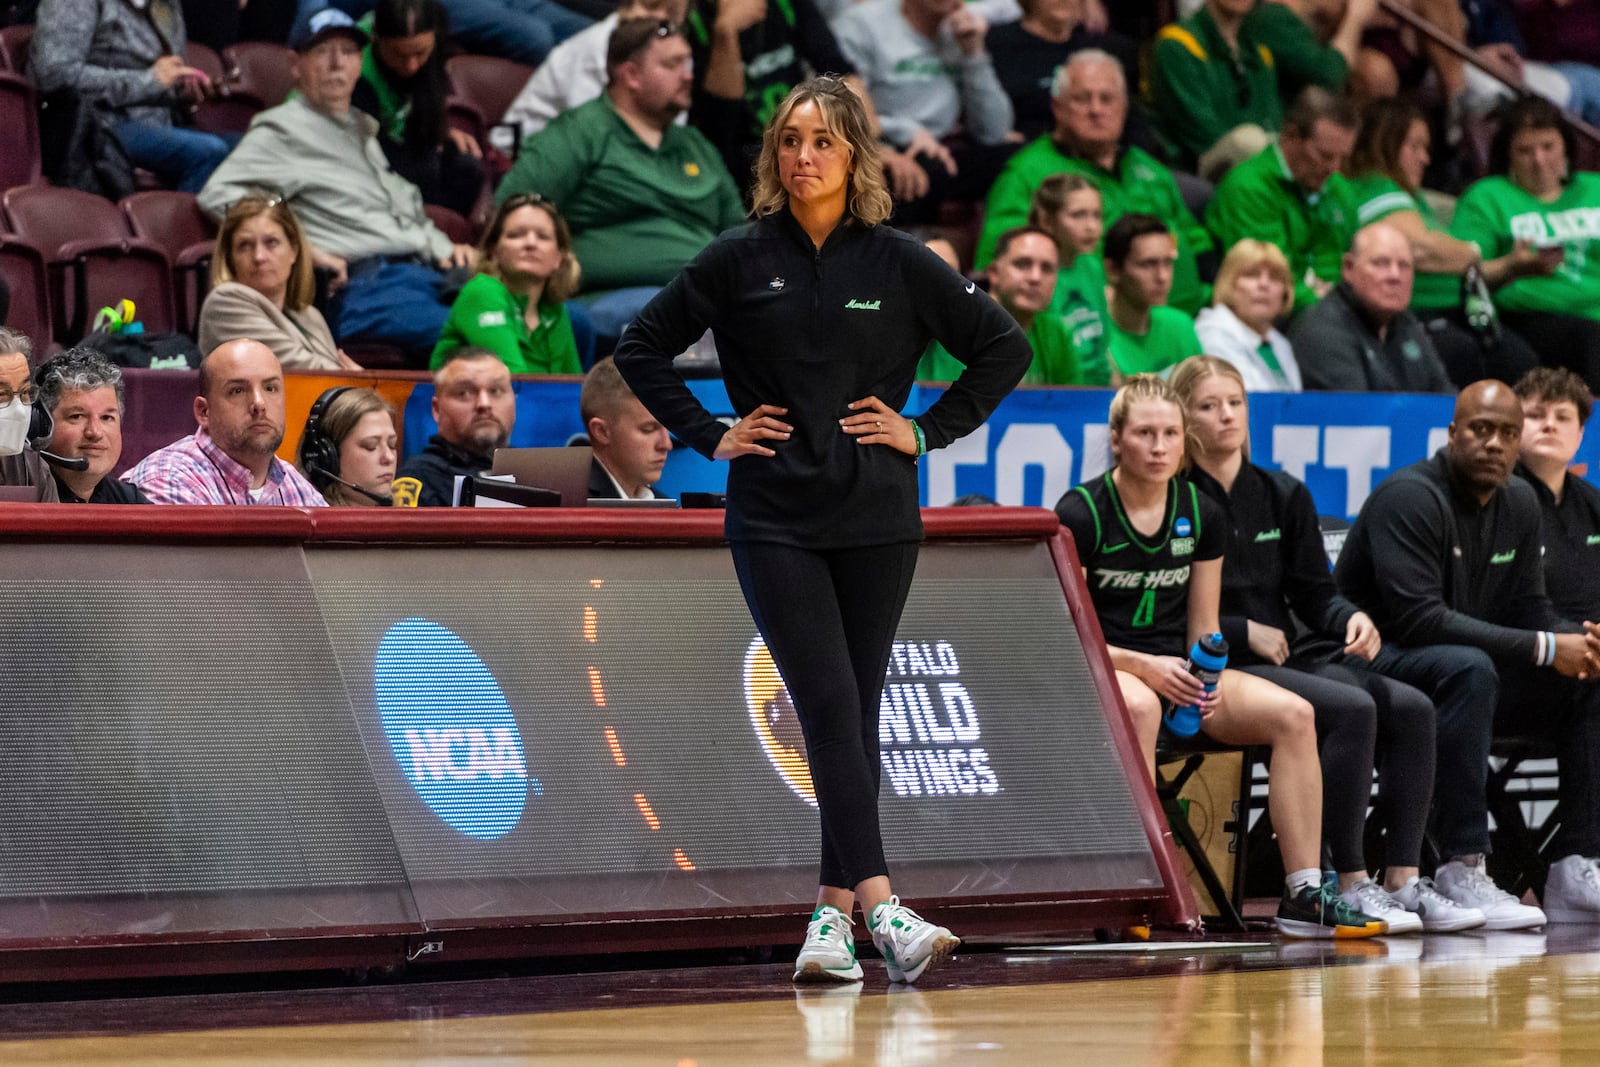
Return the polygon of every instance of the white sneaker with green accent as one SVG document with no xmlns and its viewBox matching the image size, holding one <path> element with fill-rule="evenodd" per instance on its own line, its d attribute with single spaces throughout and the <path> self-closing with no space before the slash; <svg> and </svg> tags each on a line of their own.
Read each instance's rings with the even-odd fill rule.
<svg viewBox="0 0 1600 1067">
<path fill-rule="evenodd" d="M 947 929 L 928 922 L 900 903 L 896 896 L 873 907 L 867 923 L 874 945 L 884 958 L 890 981 L 913 983 L 932 965 L 949 957 L 961 941 Z"/>
<path fill-rule="evenodd" d="M 1340 894 L 1346 904 L 1371 917 L 1385 921 L 1388 925 L 1387 933 L 1392 935 L 1422 932 L 1425 927 L 1422 917 L 1409 911 L 1402 902 L 1393 895 L 1387 892 L 1368 876 Z"/>
<path fill-rule="evenodd" d="M 831 905 L 821 905 L 816 908 L 809 924 L 805 941 L 797 957 L 793 980 L 797 982 L 854 982 L 862 980 L 863 972 L 856 958 L 851 919 Z"/>
</svg>

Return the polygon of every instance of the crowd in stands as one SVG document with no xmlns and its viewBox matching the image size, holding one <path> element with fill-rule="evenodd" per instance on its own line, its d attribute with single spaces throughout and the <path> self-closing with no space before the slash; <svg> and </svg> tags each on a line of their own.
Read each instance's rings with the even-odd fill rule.
<svg viewBox="0 0 1600 1067">
<path fill-rule="evenodd" d="M 1130 714 L 1152 760 L 1161 705 L 1195 698 L 1180 657 L 1198 629 L 1228 632 L 1238 654 L 1210 731 L 1216 740 L 1273 748 L 1273 815 L 1287 866 L 1283 922 L 1357 933 L 1600 920 L 1600 832 L 1596 638 L 1582 624 L 1600 615 L 1600 493 L 1567 472 L 1600 381 L 1600 176 L 1578 166 L 1597 151 L 1573 123 L 1600 119 L 1600 0 L 1410 0 L 1435 37 L 1365 0 L 1191 0 L 1177 4 L 1072 0 L 635 0 L 580 9 L 552 0 L 302 0 L 279 35 L 290 93 L 233 131 L 204 124 L 226 89 L 199 65 L 177 0 L 40 0 L 26 75 L 41 106 L 42 168 L 59 183 L 115 198 L 155 184 L 191 193 L 217 232 L 195 328 L 202 354 L 192 434 L 144 457 L 121 478 L 121 371 L 101 354 L 0 328 L 0 481 L 60 502 L 366 505 L 389 501 L 409 478 L 422 505 L 450 505 L 458 478 L 484 472 L 515 427 L 512 374 L 586 374 L 580 414 L 595 455 L 590 495 L 650 498 L 671 444 L 608 359 L 637 312 L 718 234 L 746 220 L 763 123 L 808 72 L 839 73 L 869 105 L 894 213 L 1019 324 L 1034 352 L 1025 384 L 1120 387 L 1108 425 L 1116 465 L 1057 505 L 1083 556 Z M 1250 464 L 1244 445 L 1250 392 L 1322 390 L 1456 394 L 1448 448 L 1382 483 L 1369 499 L 1330 580 L 1303 485 Z M 1543 912 L 1503 894 L 1488 876 L 1484 772 L 1492 730 L 1523 707 L 1549 708 L 1562 753 L 1562 833 Z M 435 435 L 418 455 L 399 456 L 395 416 L 374 390 L 341 386 L 319 397 L 294 464 L 283 462 L 285 371 L 357 371 L 377 352 L 434 372 Z M 501 105 L 463 124 L 452 53 L 509 60 Z M 1358 831 L 1377 754 L 1387 835 L 1383 884 L 1372 881 Z M 1094 574 L 1154 568 L 1162 553 L 1176 575 L 1159 600 Z M 932 336 L 918 376 L 952 382 L 965 368 Z M 1443 865 L 1428 879 L 1419 854 L 1430 803 Z M 32 448 L 38 409 L 54 419 L 52 467 Z M 1268 535 L 1283 555 L 1235 550 L 1248 531 Z M 1324 848 L 1339 877 L 1322 881 Z"/>
<path fill-rule="evenodd" d="M 1575 168 L 1581 149 L 1561 104 L 1581 118 L 1599 72 L 1580 32 L 1569 49 L 1530 53 L 1514 15 L 1545 28 L 1562 19 L 1552 5 L 1504 0 L 1415 0 L 1413 11 L 1437 27 L 1437 40 L 1386 14 L 1374 0 L 1189 0 L 1175 4 L 988 0 L 631 0 L 610 12 L 547 0 L 300 0 L 281 50 L 288 97 L 256 112 L 242 131 L 210 129 L 201 119 L 226 88 L 190 57 L 184 7 L 173 0 L 41 0 L 25 69 L 40 99 L 47 172 L 112 195 L 159 183 L 189 191 L 226 237 L 212 257 L 210 290 L 193 321 L 202 353 L 241 336 L 267 343 L 287 369 L 435 365 L 462 344 L 489 348 L 516 373 L 577 373 L 609 353 L 640 307 L 717 234 L 744 220 L 761 124 L 808 70 L 841 73 L 870 106 L 895 207 L 891 222 L 953 241 L 956 263 L 1020 318 L 1040 350 L 1029 383 L 1109 385 L 1134 372 L 1161 372 L 1201 349 L 1201 333 L 1260 388 L 1440 389 L 1556 364 L 1599 384 L 1591 239 L 1600 178 Z M 1054 240 L 1055 277 L 1036 320 L 1037 282 L 1018 286 L 996 255 L 1003 236 L 1027 225 Z M 498 111 L 466 122 L 448 56 L 466 50 L 505 57 Z M 1407 243 L 1384 311 L 1360 285 L 1378 238 L 1356 241 L 1357 231 L 1383 221 Z M 1216 294 L 1222 260 L 1244 241 L 1258 262 Z M 1283 254 L 1289 288 L 1270 321 L 1262 318 L 1280 271 L 1258 244 Z M 934 342 L 923 366 L 940 380 L 960 369 Z M 1444 42 L 1468 45 L 1490 73 L 1460 59 Z"/>
</svg>

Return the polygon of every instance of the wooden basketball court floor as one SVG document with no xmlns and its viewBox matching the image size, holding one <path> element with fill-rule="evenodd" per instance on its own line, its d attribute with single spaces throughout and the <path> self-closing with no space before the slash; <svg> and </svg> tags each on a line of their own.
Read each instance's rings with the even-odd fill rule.
<svg viewBox="0 0 1600 1067">
<path fill-rule="evenodd" d="M 913 987 L 889 987 L 877 959 L 864 959 L 869 980 L 859 987 L 795 990 L 786 964 L 654 958 L 630 970 L 504 975 L 478 971 L 353 986 L 339 976 L 138 981 L 109 986 L 0 987 L 0 1064 L 254 1065 L 309 1064 L 461 1065 L 542 1064 L 782 1067 L 791 1064 L 1072 1064 L 1429 1065 L 1600 1065 L 1600 926 L 1553 926 L 1542 932 L 1441 935 L 1340 943 L 1284 942 L 1260 934 L 1231 947 L 1160 941 L 1146 947 L 1077 945 L 979 946 Z"/>
</svg>

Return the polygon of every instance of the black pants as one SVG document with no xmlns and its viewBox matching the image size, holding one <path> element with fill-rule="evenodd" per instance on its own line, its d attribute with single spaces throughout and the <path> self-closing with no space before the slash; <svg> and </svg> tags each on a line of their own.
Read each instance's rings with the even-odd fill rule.
<svg viewBox="0 0 1600 1067">
<path fill-rule="evenodd" d="M 1574 854 L 1590 857 L 1600 856 L 1600 685 L 1559 676 L 1553 669 L 1520 665 L 1500 667 L 1500 695 L 1494 713 L 1494 734 L 1500 736 L 1540 738 L 1550 743 L 1558 761 L 1558 798 L 1561 814 L 1560 826 L 1549 853 L 1559 858 Z"/>
<path fill-rule="evenodd" d="M 820 551 L 768 543 L 735 542 L 731 547 L 734 565 L 751 614 L 788 689 L 802 729 L 821 820 L 820 886 L 850 890 L 869 877 L 888 875 L 877 816 L 880 776 L 879 708 L 894 637 L 915 568 L 918 547 L 915 543 Z"/>
<path fill-rule="evenodd" d="M 925 156 L 917 158 L 929 178 L 929 187 L 922 197 L 910 200 L 898 191 L 894 191 L 894 209 L 891 221 L 897 227 L 932 224 L 938 222 L 944 202 L 981 202 L 1008 160 L 1021 146 L 1007 142 L 996 145 L 961 144 L 950 148 L 957 169 L 953 175 L 943 164 Z"/>
<path fill-rule="evenodd" d="M 1539 355 L 1524 338 L 1508 325 L 1502 324 L 1501 338 L 1497 347 L 1488 347 L 1468 324 L 1464 313 L 1458 309 L 1428 310 L 1420 315 L 1452 383 L 1459 389 L 1477 381 L 1492 378 L 1513 385 L 1527 372 L 1540 364 Z"/>
<path fill-rule="evenodd" d="M 446 207 L 465 217 L 469 217 L 484 187 L 484 173 L 482 161 L 460 151 L 452 144 L 433 149 L 414 150 L 404 145 L 384 138 L 380 143 L 391 166 L 395 172 L 418 187 L 425 203 Z"/>
<path fill-rule="evenodd" d="M 1547 366 L 1566 367 L 1584 379 L 1592 392 L 1600 391 L 1600 321 L 1583 316 L 1542 313 L 1502 313 L 1502 322 L 1522 335 L 1538 355 L 1541 363 Z"/>
<path fill-rule="evenodd" d="M 1379 815 L 1386 834 L 1384 864 L 1391 866 L 1418 866 L 1429 812 L 1434 773 L 1435 712 L 1429 698 L 1414 688 L 1361 667 L 1296 658 L 1284 666 L 1252 666 L 1243 669 L 1285 688 L 1313 704 L 1323 781 L 1323 844 L 1336 872 L 1368 870 L 1363 843 L 1374 763 L 1380 767 Z"/>
</svg>

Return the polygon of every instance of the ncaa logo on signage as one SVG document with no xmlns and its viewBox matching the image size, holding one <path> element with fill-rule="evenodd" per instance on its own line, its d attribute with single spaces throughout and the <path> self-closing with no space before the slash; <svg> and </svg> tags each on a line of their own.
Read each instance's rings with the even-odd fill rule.
<svg viewBox="0 0 1600 1067">
<path fill-rule="evenodd" d="M 521 819 L 529 790 L 542 795 L 539 780 L 530 778 L 519 728 L 499 683 L 475 652 L 455 632 L 424 618 L 407 618 L 390 627 L 378 645 L 374 667 L 374 688 L 381 725 L 396 759 L 410 785 L 437 816 L 454 829 L 477 839 L 494 840 L 508 833 Z"/>
</svg>

